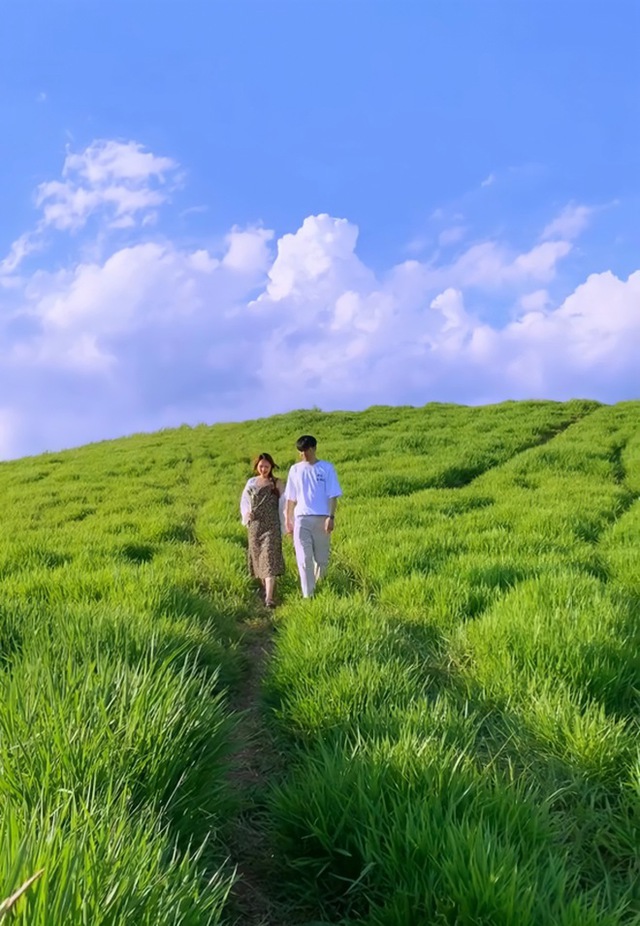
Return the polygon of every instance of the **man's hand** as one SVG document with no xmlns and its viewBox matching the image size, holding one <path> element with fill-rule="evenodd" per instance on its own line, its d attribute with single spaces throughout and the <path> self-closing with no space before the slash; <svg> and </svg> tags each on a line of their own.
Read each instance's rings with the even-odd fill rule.
<svg viewBox="0 0 640 926">
<path fill-rule="evenodd" d="M 326 533 L 331 533 L 334 529 L 335 521 L 333 516 L 328 516 L 325 520 L 324 528 Z"/>
<path fill-rule="evenodd" d="M 287 535 L 293 535 L 294 521 L 295 502 L 287 497 L 286 501 L 284 514 L 285 518 L 285 531 Z"/>
</svg>

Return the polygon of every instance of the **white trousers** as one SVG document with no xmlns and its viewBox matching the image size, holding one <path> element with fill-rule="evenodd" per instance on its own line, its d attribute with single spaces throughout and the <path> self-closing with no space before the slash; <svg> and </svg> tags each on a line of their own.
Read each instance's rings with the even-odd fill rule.
<svg viewBox="0 0 640 926">
<path fill-rule="evenodd" d="M 330 534 L 325 531 L 326 516 L 302 515 L 295 518 L 293 536 L 294 545 L 303 598 L 312 597 L 318 580 L 325 575 L 329 561 L 330 545 Z"/>
</svg>

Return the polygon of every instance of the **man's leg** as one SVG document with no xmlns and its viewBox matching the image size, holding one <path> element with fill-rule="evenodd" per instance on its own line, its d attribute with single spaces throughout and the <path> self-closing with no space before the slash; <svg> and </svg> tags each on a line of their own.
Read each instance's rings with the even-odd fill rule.
<svg viewBox="0 0 640 926">
<path fill-rule="evenodd" d="M 322 578 L 326 573 L 329 561 L 330 549 L 330 534 L 325 531 L 325 517 L 314 517 L 313 522 L 313 544 L 314 576 L 315 582 Z"/>
<path fill-rule="evenodd" d="M 313 536 L 310 523 L 313 519 L 305 516 L 295 517 L 293 539 L 303 598 L 312 597 L 315 587 L 314 552 Z"/>
</svg>

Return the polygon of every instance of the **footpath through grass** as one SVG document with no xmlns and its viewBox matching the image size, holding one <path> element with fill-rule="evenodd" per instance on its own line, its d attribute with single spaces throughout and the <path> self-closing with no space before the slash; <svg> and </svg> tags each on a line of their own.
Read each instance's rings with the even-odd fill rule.
<svg viewBox="0 0 640 926">
<path fill-rule="evenodd" d="M 325 456 L 336 463 L 346 496 L 340 511 L 330 578 L 315 602 L 300 602 L 290 548 L 276 648 L 268 680 L 273 727 L 289 773 L 264 793 L 276 858 L 272 889 L 292 925 L 308 919 L 367 924 L 446 923 L 631 924 L 638 904 L 637 636 L 640 465 L 639 406 L 544 402 L 471 409 L 439 405 L 418 409 L 374 408 L 363 414 L 300 412 L 248 424 L 178 429 L 0 465 L 4 528 L 0 543 L 0 901 L 42 867 L 45 873 L 20 902 L 12 921 L 22 924 L 212 924 L 233 922 L 233 822 L 238 812 L 227 771 L 234 729 L 226 692 L 240 692 L 247 674 L 239 627 L 255 613 L 255 596 L 245 570 L 245 534 L 236 506 L 251 455 L 266 449 L 288 466 L 298 432 L 316 432 Z"/>
</svg>

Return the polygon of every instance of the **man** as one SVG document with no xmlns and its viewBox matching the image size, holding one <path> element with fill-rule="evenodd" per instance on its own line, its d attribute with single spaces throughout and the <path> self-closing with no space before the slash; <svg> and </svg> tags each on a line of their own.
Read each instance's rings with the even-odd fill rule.
<svg viewBox="0 0 640 926">
<path fill-rule="evenodd" d="M 285 491 L 286 505 L 285 523 L 287 534 L 292 532 L 303 598 L 312 598 L 318 580 L 324 576 L 328 565 L 330 548 L 330 536 L 334 529 L 337 500 L 342 494 L 333 464 L 318 459 L 316 454 L 317 442 L 312 435 L 302 435 L 295 444 L 302 459 L 290 469 Z"/>
</svg>

